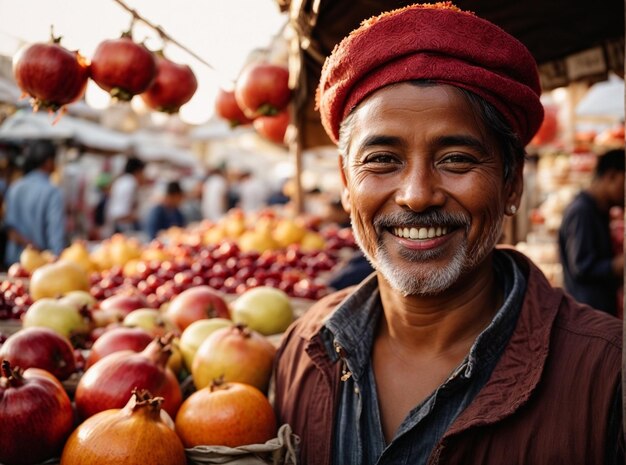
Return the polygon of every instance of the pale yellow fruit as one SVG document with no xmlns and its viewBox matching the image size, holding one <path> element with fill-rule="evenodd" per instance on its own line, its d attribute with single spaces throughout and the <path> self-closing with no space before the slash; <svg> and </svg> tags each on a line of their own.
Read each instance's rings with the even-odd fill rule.
<svg viewBox="0 0 626 465">
<path fill-rule="evenodd" d="M 242 323 L 246 325 L 250 328 L 266 336 L 279 333 L 284 332 L 294 319 L 294 314 L 292 305 L 287 294 L 281 290 L 272 287 L 264 286 L 250 289 L 237 298 L 231 305 L 231 312 L 232 320 L 236 323 Z"/>
<path fill-rule="evenodd" d="M 317 251 L 322 250 L 326 247 L 326 242 L 322 235 L 312 231 L 308 231 L 301 240 L 300 245 L 302 251 Z"/>
<path fill-rule="evenodd" d="M 289 245 L 299 243 L 305 235 L 307 231 L 305 228 L 292 219 L 282 219 L 277 224 L 273 234 L 274 239 L 283 247 L 287 247 Z"/>
<path fill-rule="evenodd" d="M 233 321 L 223 318 L 209 318 L 195 321 L 186 328 L 181 335 L 179 345 L 186 368 L 190 371 L 192 366 L 194 356 L 202 342 L 216 330 L 225 327 L 232 325 Z"/>
</svg>

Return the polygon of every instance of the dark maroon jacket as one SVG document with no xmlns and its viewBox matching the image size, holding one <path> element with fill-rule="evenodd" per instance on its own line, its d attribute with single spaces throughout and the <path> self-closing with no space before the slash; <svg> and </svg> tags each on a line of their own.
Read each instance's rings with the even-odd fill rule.
<svg viewBox="0 0 626 465">
<path fill-rule="evenodd" d="M 607 427 L 611 414 L 621 423 L 621 414 L 613 403 L 619 390 L 621 358 L 621 321 L 615 318 L 577 303 L 560 289 L 552 287 L 538 268 L 523 255 L 510 251 L 527 278 L 527 291 L 514 333 L 487 383 L 466 409 L 452 424 L 431 454 L 428 464 L 552 465 L 556 464 L 581 465 L 604 464 L 607 449 L 623 448 L 623 443 L 607 444 Z M 317 303 L 287 331 L 279 352 L 275 372 L 275 406 L 280 424 L 289 423 L 301 440 L 301 460 L 304 465 L 331 464 L 334 420 L 341 376 L 339 363 L 331 363 L 320 337 L 316 336 L 325 319 L 352 290 L 347 288 Z"/>
</svg>

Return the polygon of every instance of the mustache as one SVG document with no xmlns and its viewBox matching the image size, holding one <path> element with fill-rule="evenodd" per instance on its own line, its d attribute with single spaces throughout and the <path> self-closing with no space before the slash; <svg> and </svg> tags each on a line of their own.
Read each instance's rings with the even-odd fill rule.
<svg viewBox="0 0 626 465">
<path fill-rule="evenodd" d="M 446 212 L 442 210 L 431 210 L 418 213 L 409 211 L 402 211 L 384 215 L 377 216 L 373 221 L 374 227 L 378 230 L 393 227 L 416 225 L 431 226 L 444 226 L 452 228 L 465 228 L 469 227 L 470 219 L 467 215 L 461 212 Z"/>
</svg>

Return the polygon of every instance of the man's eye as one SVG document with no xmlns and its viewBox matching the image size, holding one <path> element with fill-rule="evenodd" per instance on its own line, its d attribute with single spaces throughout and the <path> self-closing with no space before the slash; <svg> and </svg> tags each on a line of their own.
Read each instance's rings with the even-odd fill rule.
<svg viewBox="0 0 626 465">
<path fill-rule="evenodd" d="M 448 164 L 472 164 L 476 163 L 476 159 L 470 155 L 459 153 L 450 154 L 441 159 L 439 163 Z"/>
<path fill-rule="evenodd" d="M 375 153 L 377 154 L 372 154 L 368 156 L 363 159 L 363 164 L 373 163 L 378 164 L 382 164 L 397 163 L 397 157 L 391 154 L 383 153 Z"/>
</svg>

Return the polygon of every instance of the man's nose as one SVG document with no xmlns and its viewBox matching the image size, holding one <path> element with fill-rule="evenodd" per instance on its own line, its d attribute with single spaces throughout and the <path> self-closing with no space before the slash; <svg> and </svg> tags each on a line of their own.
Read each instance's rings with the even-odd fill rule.
<svg viewBox="0 0 626 465">
<path fill-rule="evenodd" d="M 445 194 L 441 185 L 439 176 L 431 170 L 422 167 L 407 170 L 401 179 L 396 191 L 396 203 L 409 209 L 416 212 L 420 212 L 436 206 L 442 206 L 445 202 Z"/>
</svg>

